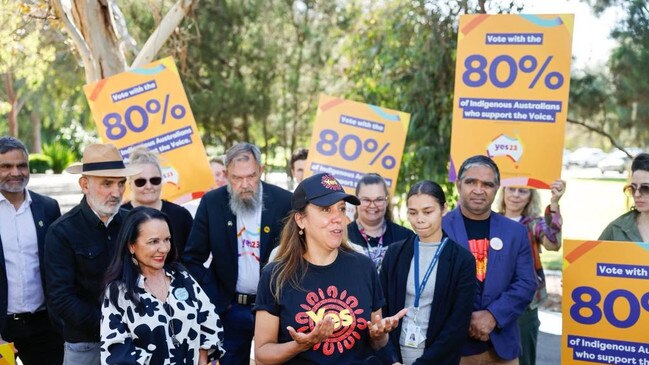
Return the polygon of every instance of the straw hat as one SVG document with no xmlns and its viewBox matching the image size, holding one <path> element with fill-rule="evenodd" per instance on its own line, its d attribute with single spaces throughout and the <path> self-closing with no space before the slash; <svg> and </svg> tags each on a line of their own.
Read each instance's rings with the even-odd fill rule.
<svg viewBox="0 0 649 365">
<path fill-rule="evenodd" d="M 141 172 L 142 168 L 137 166 L 125 166 L 121 155 L 115 146 L 111 144 L 90 144 L 84 149 L 83 156 L 81 163 L 76 163 L 66 168 L 65 171 L 72 174 L 81 174 L 91 176 L 114 177 L 124 177 L 136 175 Z"/>
</svg>

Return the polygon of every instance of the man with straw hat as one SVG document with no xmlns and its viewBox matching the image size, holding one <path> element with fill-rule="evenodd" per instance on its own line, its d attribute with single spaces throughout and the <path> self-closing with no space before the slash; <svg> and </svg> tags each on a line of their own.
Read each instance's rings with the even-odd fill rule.
<svg viewBox="0 0 649 365">
<path fill-rule="evenodd" d="M 52 310 L 63 322 L 63 336 L 65 341 L 64 358 L 64 365 L 100 365 L 100 332 L 101 298 L 104 274 L 113 256 L 113 247 L 126 212 L 120 206 L 125 189 L 126 177 L 140 173 L 139 167 L 125 165 L 119 152 L 112 144 L 91 144 L 84 149 L 82 162 L 66 168 L 67 173 L 80 174 L 79 183 L 84 196 L 79 204 L 51 225 L 46 236 L 45 247 L 45 264 L 47 287 L 47 298 Z"/>
</svg>

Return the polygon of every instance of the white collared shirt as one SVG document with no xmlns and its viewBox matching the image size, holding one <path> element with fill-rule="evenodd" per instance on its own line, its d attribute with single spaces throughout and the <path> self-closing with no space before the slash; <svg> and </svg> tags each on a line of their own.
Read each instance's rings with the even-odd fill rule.
<svg viewBox="0 0 649 365">
<path fill-rule="evenodd" d="M 7 314 L 31 312 L 32 313 L 43 307 L 45 298 L 41 279 L 40 264 L 38 253 L 38 239 L 34 219 L 30 208 L 32 201 L 29 191 L 25 189 L 25 199 L 21 206 L 17 209 L 0 193 L 0 235 L 4 256 L 8 288 L 8 297 Z"/>
</svg>

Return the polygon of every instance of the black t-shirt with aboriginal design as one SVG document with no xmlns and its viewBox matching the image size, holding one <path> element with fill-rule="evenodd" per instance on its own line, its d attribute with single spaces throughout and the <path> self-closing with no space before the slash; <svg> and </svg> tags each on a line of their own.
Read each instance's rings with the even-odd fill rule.
<svg viewBox="0 0 649 365">
<path fill-rule="evenodd" d="M 490 239 L 490 224 L 491 216 L 485 220 L 473 220 L 463 215 L 468 241 L 470 251 L 474 256 L 476 260 L 476 272 L 477 276 L 476 280 L 477 284 L 476 290 L 476 294 L 474 302 L 474 310 L 480 310 L 484 309 L 482 302 L 482 296 L 484 288 L 484 283 L 489 269 L 488 264 L 488 251 Z M 469 337 L 466 341 L 470 344 L 464 347 L 469 348 L 471 355 L 486 352 L 493 346 L 490 339 L 484 342 Z"/>
<path fill-rule="evenodd" d="M 372 353 L 369 337 L 368 325 L 372 312 L 381 308 L 385 302 L 375 267 L 369 258 L 359 253 L 353 252 L 339 251 L 337 258 L 332 264 L 325 266 L 307 265 L 306 272 L 301 283 L 301 289 L 295 289 L 289 284 L 284 285 L 279 302 L 274 299 L 271 288 L 271 274 L 276 262 L 270 263 L 264 268 L 259 283 L 254 311 L 264 310 L 280 319 L 278 339 L 278 343 L 293 341 L 285 327 L 291 326 L 298 332 L 310 332 L 318 321 L 330 315 L 334 322 L 334 334 L 321 343 L 289 360 L 285 364 L 346 364 L 363 363 Z"/>
</svg>

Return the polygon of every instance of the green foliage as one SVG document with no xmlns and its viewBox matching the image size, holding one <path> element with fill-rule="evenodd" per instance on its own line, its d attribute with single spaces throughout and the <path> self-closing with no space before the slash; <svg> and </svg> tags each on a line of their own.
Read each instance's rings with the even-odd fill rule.
<svg viewBox="0 0 649 365">
<path fill-rule="evenodd" d="M 52 162 L 51 167 L 54 173 L 60 173 L 70 164 L 76 160 L 76 155 L 74 151 L 70 147 L 64 143 L 60 141 L 56 141 L 50 144 L 44 144 L 43 149 L 43 154 L 51 158 Z"/>
<path fill-rule="evenodd" d="M 33 153 L 29 155 L 29 167 L 31 173 L 44 173 L 48 171 L 46 170 L 52 169 L 52 165 L 53 163 L 52 158 L 44 154 Z"/>
<path fill-rule="evenodd" d="M 395 1 L 366 14 L 359 23 L 358 27 L 345 47 L 346 57 L 350 63 L 346 70 L 346 76 L 353 83 L 346 96 L 350 98 L 411 113 L 411 119 L 401 166 L 397 195 L 403 195 L 413 183 L 423 179 L 431 179 L 443 184 L 447 181 L 453 94 L 453 86 L 455 62 L 456 30 L 456 17 L 443 11 L 437 6 L 426 2 L 408 1 Z M 446 192 L 452 191 L 451 184 L 445 183 Z"/>
<path fill-rule="evenodd" d="M 624 1 L 620 0 L 588 0 L 596 13 L 600 14 L 612 7 L 617 7 L 624 16 L 611 32 L 611 37 L 618 41 L 618 45 L 612 52 L 606 71 L 590 71 L 585 75 L 571 78 L 570 114 L 575 116 L 589 125 L 609 134 L 624 145 L 647 145 L 649 141 L 649 82 L 644 71 L 649 67 L 649 1 L 645 0 Z"/>
</svg>

